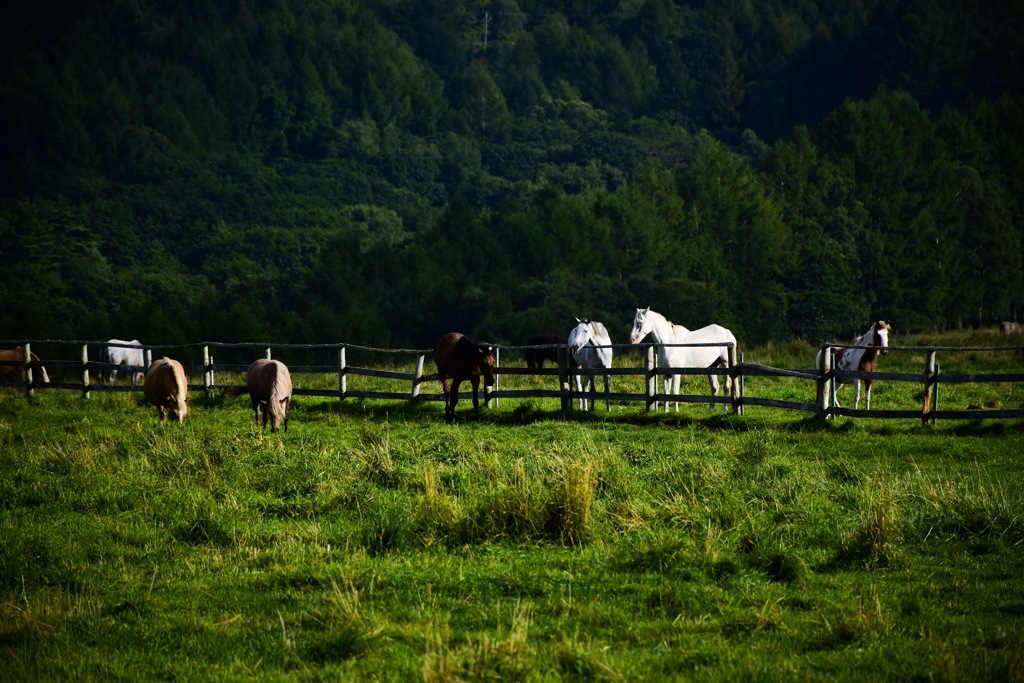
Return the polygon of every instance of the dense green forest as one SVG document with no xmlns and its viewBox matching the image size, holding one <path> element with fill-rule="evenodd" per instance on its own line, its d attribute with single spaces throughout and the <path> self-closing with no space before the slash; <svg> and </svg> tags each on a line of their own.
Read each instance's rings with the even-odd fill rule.
<svg viewBox="0 0 1024 683">
<path fill-rule="evenodd" d="M 573 315 L 605 320 L 615 342 L 625 341 L 635 306 L 650 306 L 691 329 L 713 322 L 731 327 L 743 344 L 800 337 L 814 343 L 863 331 L 874 317 L 892 320 L 897 333 L 990 323 L 1022 314 L 1024 200 L 1024 5 L 1010 0 L 688 0 L 376 0 L 38 0 L 5 7 L 0 33 L 0 337 L 138 338 L 148 343 L 219 341 L 327 342 L 426 347 L 450 329 L 513 345 L 534 334 L 566 330 Z"/>
</svg>

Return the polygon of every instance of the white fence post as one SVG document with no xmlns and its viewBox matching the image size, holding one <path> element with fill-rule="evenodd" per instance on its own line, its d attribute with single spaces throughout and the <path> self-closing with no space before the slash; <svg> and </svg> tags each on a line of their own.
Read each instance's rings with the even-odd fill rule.
<svg viewBox="0 0 1024 683">
<path fill-rule="evenodd" d="M 203 345 L 203 374 L 204 390 L 208 393 L 212 387 L 211 374 L 212 376 L 211 361 L 208 345 Z"/>
<path fill-rule="evenodd" d="M 90 380 L 89 365 L 88 348 L 88 344 L 83 344 L 81 357 L 82 363 L 81 377 L 82 381 L 82 397 L 86 399 L 90 398 L 90 392 L 89 388 Z"/>
<path fill-rule="evenodd" d="M 411 399 L 414 401 L 418 400 L 420 392 L 420 387 L 424 376 L 425 354 L 417 354 L 416 364 L 412 380 L 412 386 Z"/>
<path fill-rule="evenodd" d="M 33 394 L 33 376 L 31 364 L 31 350 L 29 342 L 25 342 L 23 348 L 25 367 L 25 384 L 27 396 L 31 397 Z"/>
<path fill-rule="evenodd" d="M 347 393 L 347 376 L 346 353 L 346 347 L 342 344 L 339 348 L 339 400 L 343 401 L 346 397 Z"/>
</svg>

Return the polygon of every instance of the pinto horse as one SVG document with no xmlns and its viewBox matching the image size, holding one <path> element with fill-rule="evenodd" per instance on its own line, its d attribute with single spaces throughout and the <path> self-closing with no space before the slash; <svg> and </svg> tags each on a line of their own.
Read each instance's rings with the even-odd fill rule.
<svg viewBox="0 0 1024 683">
<path fill-rule="evenodd" d="M 0 349 L 0 361 L 16 362 L 20 365 L 0 365 L 0 375 L 9 376 L 15 376 L 22 382 L 26 381 L 25 351 L 23 346 L 18 346 L 12 349 Z M 33 372 L 33 382 L 40 381 L 44 383 L 49 383 L 49 378 L 45 368 L 36 353 L 29 351 L 29 365 Z"/>
<path fill-rule="evenodd" d="M 736 339 L 731 331 L 721 326 L 714 324 L 692 331 L 681 325 L 674 324 L 661 314 L 653 311 L 649 308 L 637 308 L 629 343 L 636 345 L 649 334 L 657 345 L 659 366 L 666 368 L 715 368 L 729 363 L 729 344 L 736 348 Z M 664 374 L 665 392 L 679 394 L 681 376 L 670 371 Z M 719 383 L 715 373 L 709 373 L 712 397 L 710 407 L 713 411 L 719 391 Z M 720 343 L 721 346 L 694 347 L 668 346 L 674 344 L 694 344 L 699 343 Z M 727 374 L 725 387 L 734 398 L 735 385 Z M 678 399 L 674 406 L 678 413 Z M 664 410 L 668 413 L 668 400 Z"/>
<path fill-rule="evenodd" d="M 856 371 L 865 372 L 877 372 L 878 366 L 878 354 L 887 355 L 889 343 L 890 324 L 885 321 L 879 320 L 874 322 L 869 330 L 854 340 L 853 346 L 865 346 L 871 348 L 843 348 L 831 347 L 830 350 L 835 358 L 835 369 L 844 372 Z M 866 409 L 870 410 L 872 379 L 864 379 L 866 403 Z M 859 407 L 861 380 L 857 377 L 854 381 L 855 397 L 855 410 Z M 822 360 L 822 350 L 816 355 L 816 367 L 820 368 Z M 835 390 L 836 394 L 842 388 L 843 382 L 839 381 Z M 835 402 L 836 407 L 840 407 L 837 398 Z"/>
<path fill-rule="evenodd" d="M 109 382 L 112 386 L 116 379 L 119 366 L 124 365 L 128 368 L 134 368 L 131 378 L 132 384 L 143 381 L 144 375 L 143 370 L 145 361 L 144 354 L 141 344 L 137 339 L 126 341 L 115 339 L 110 339 L 100 352 L 100 363 L 113 365 L 113 368 L 102 367 L 100 374 L 102 379 L 104 372 L 109 372 Z"/>
<path fill-rule="evenodd" d="M 165 357 L 153 362 L 146 374 L 143 388 L 146 399 L 157 408 L 159 418 L 162 422 L 167 416 L 182 423 L 188 411 L 186 400 L 188 387 L 184 370 L 179 361 Z"/>
<path fill-rule="evenodd" d="M 576 318 L 577 326 L 569 333 L 568 342 L 574 361 L 585 369 L 611 369 L 613 355 L 610 336 L 605 326 L 601 323 L 587 318 L 583 320 Z M 584 384 L 589 387 L 589 393 L 596 393 L 595 375 L 589 375 L 584 382 L 577 373 L 576 379 L 580 410 L 588 410 L 590 405 L 583 392 Z M 606 401 L 606 410 L 610 410 L 609 375 L 604 373 L 604 386 Z"/>
<path fill-rule="evenodd" d="M 568 342 L 568 338 L 564 336 L 547 334 L 532 337 L 527 342 L 527 346 L 546 346 L 549 348 L 535 348 L 525 349 L 523 353 L 528 368 L 535 369 L 542 369 L 545 360 L 549 360 L 558 365 L 558 346 L 566 346 Z"/>
<path fill-rule="evenodd" d="M 462 334 L 453 332 L 443 335 L 436 344 L 434 352 L 435 363 L 445 396 L 445 411 L 446 419 L 455 421 L 455 407 L 459 399 L 458 386 L 467 379 L 472 385 L 472 397 L 475 415 L 479 419 L 478 389 L 481 373 L 484 377 L 486 387 L 494 385 L 495 346 L 478 345 Z"/>
</svg>

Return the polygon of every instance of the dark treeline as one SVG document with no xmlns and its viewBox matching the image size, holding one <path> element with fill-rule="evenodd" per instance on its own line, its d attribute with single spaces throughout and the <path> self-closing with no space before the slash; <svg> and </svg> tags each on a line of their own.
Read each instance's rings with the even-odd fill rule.
<svg viewBox="0 0 1024 683">
<path fill-rule="evenodd" d="M 603 319 L 617 342 L 624 342 L 635 306 L 650 306 L 691 329 L 714 321 L 732 328 L 743 344 L 799 337 L 815 342 L 864 331 L 872 318 L 887 318 L 903 332 L 978 324 L 1018 317 L 1021 305 L 1024 190 L 1024 5 L 1006 0 L 581 1 L 575 0 L 174 0 L 40 0 L 6 7 L 0 29 L 0 337 L 140 338 L 149 342 L 235 341 L 326 342 L 426 347 L 450 329 L 492 341 L 519 343 L 536 333 L 565 332 L 573 315 Z"/>
</svg>

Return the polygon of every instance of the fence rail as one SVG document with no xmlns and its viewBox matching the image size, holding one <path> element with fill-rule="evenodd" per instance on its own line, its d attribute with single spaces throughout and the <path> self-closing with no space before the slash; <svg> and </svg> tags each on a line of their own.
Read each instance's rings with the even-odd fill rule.
<svg viewBox="0 0 1024 683">
<path fill-rule="evenodd" d="M 722 403 L 741 415 L 746 407 L 761 407 L 817 413 L 824 417 L 919 419 L 925 424 L 940 419 L 1024 419 L 1024 409 L 938 410 L 939 384 L 1002 383 L 1023 383 L 1024 373 L 963 373 L 940 375 L 936 353 L 1023 352 L 1024 346 L 976 347 L 888 347 L 889 352 L 926 354 L 921 373 L 844 371 L 834 368 L 831 348 L 869 348 L 826 343 L 822 348 L 820 368 L 780 368 L 737 360 L 732 344 L 679 344 L 671 346 L 728 346 L 731 362 L 719 368 L 658 368 L 655 344 L 610 345 L 619 350 L 641 351 L 644 363 L 639 367 L 617 367 L 596 370 L 571 367 L 566 346 L 501 346 L 496 360 L 501 358 L 500 350 L 557 349 L 559 360 L 558 367 L 534 369 L 496 364 L 494 386 L 484 387 L 484 402 L 488 406 L 501 399 L 560 399 L 563 412 L 570 409 L 574 400 L 585 398 L 591 401 L 642 402 L 650 412 L 671 402 Z M 338 389 L 294 387 L 294 395 L 354 399 L 444 401 L 443 393 L 423 392 L 423 385 L 439 380 L 438 374 L 425 372 L 427 358 L 433 349 L 386 349 L 346 344 L 288 344 L 204 342 L 200 344 L 143 346 L 145 366 L 119 366 L 94 359 L 104 347 L 125 345 L 94 341 L 40 340 L 25 339 L 0 341 L 0 348 L 24 347 L 24 361 L 0 360 L 0 387 L 19 387 L 29 395 L 41 388 L 80 391 L 86 399 L 93 391 L 112 392 L 139 391 L 139 385 L 95 382 L 100 372 L 118 369 L 131 381 L 135 372 L 143 372 L 152 361 L 153 353 L 202 357 L 200 364 L 183 363 L 188 375 L 202 377 L 202 383 L 189 384 L 189 391 L 215 391 L 217 372 L 245 372 L 249 363 L 216 363 L 211 350 L 260 351 L 260 356 L 270 358 L 275 351 L 325 352 L 333 359 L 331 364 L 293 364 L 288 367 L 293 375 L 337 375 Z M 922 409 L 888 410 L 864 410 L 839 407 L 834 400 L 836 384 L 859 380 L 920 383 L 924 388 Z M 712 373 L 733 379 L 733 394 L 716 398 L 708 394 L 671 394 L 658 391 L 658 377 L 669 375 L 706 375 Z M 797 401 L 746 395 L 745 380 L 751 377 L 791 378 L 814 383 L 815 401 Z M 639 377 L 645 389 L 641 392 L 583 392 L 573 388 L 573 380 L 603 377 Z M 413 372 L 353 365 L 347 359 L 352 352 L 415 360 Z M 42 382 L 31 361 L 32 349 L 62 350 L 64 356 L 75 355 L 77 359 L 40 356 L 40 363 L 51 370 L 70 371 L 78 380 Z M 554 382 L 554 388 L 501 389 L 501 377 L 530 376 Z M 365 377 L 407 384 L 408 390 L 395 391 L 380 388 L 352 389 L 348 386 L 351 377 Z"/>
</svg>

